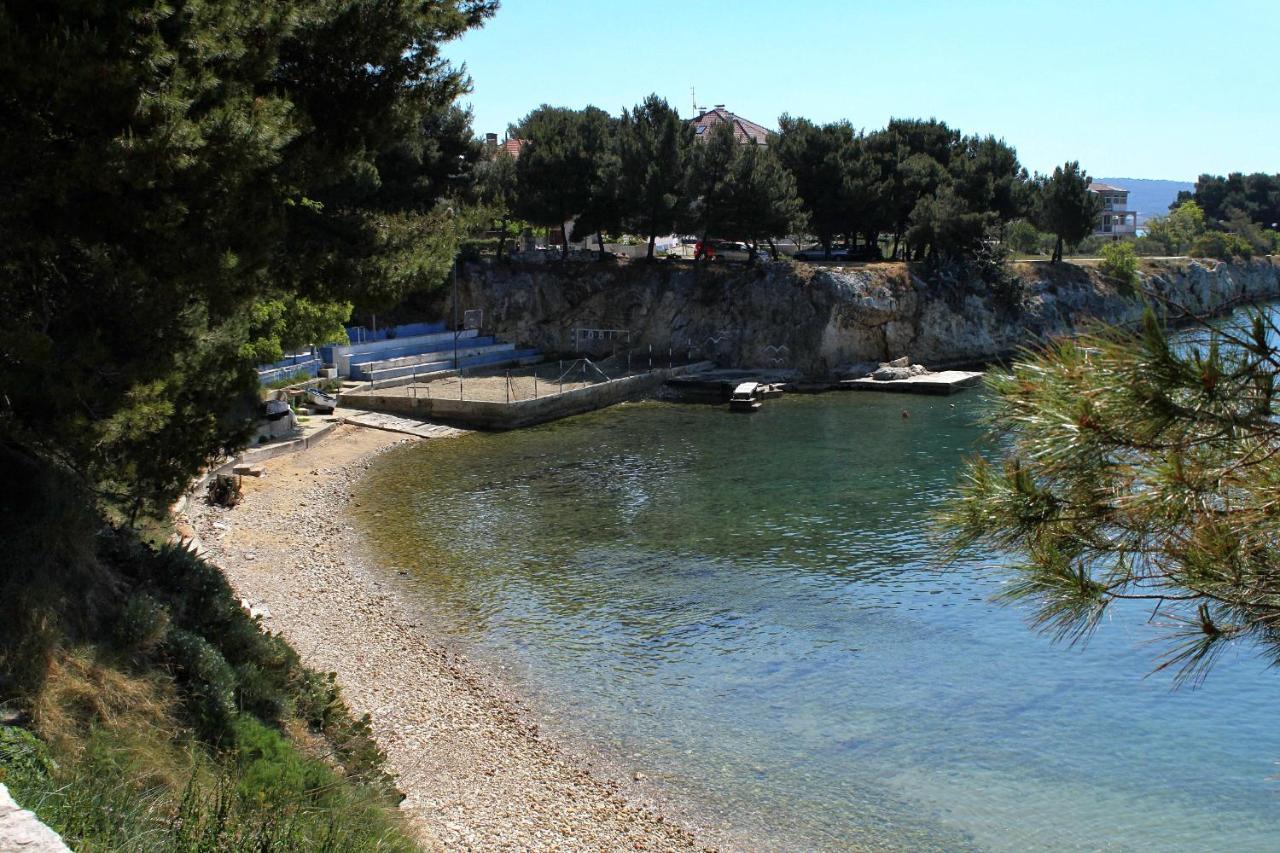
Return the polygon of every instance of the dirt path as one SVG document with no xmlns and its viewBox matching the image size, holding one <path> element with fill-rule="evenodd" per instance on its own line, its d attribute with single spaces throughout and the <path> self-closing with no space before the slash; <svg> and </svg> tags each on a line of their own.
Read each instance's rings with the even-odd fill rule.
<svg viewBox="0 0 1280 853">
<path fill-rule="evenodd" d="M 526 722 L 521 707 L 466 662 L 430 640 L 408 603 L 396 597 L 394 579 L 361 563 L 358 537 L 343 515 L 353 487 L 376 454 L 413 438 L 345 425 L 322 443 L 301 453 L 269 460 L 262 479 L 245 478 L 245 500 L 227 512 L 193 500 L 186 519 L 240 596 L 270 612 L 264 624 L 284 635 L 312 668 L 334 672 L 353 711 L 372 715 L 374 731 L 406 796 L 403 806 L 429 850 L 704 850 L 690 832 L 620 795 L 617 785 L 597 779 L 540 736 L 536 725 Z"/>
</svg>

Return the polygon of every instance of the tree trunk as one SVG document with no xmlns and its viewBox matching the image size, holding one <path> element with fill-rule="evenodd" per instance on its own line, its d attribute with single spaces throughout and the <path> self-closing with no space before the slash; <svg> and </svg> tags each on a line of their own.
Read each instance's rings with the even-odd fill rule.
<svg viewBox="0 0 1280 853">
<path fill-rule="evenodd" d="M 1063 238 L 1059 235 L 1056 240 L 1055 247 L 1051 260 L 1052 263 L 1058 263 L 1062 261 L 1064 244 Z"/>
<path fill-rule="evenodd" d="M 757 258 L 758 250 L 758 239 L 754 238 L 753 239 L 750 246 L 748 258 L 748 266 L 753 266 Z"/>
<path fill-rule="evenodd" d="M 656 237 L 656 233 L 651 232 L 649 238 L 646 260 L 653 260 L 654 256 Z"/>
<path fill-rule="evenodd" d="M 822 243 L 824 250 L 824 260 L 830 260 L 831 256 L 831 243 L 832 241 L 830 237 L 825 237 L 822 239 Z"/>
<path fill-rule="evenodd" d="M 766 241 L 770 249 L 771 257 L 773 260 L 777 260 L 779 254 L 775 244 L 771 237 L 766 239 Z"/>
<path fill-rule="evenodd" d="M 900 232 L 896 231 L 895 230 L 893 246 L 891 254 L 891 259 L 897 259 L 900 239 Z"/>
<path fill-rule="evenodd" d="M 506 230 L 508 223 L 508 217 L 504 214 L 501 220 L 500 228 L 499 241 L 497 251 L 497 261 L 502 262 L 505 256 L 505 248 Z"/>
<path fill-rule="evenodd" d="M 603 262 L 606 258 L 606 254 L 604 246 L 602 231 L 598 230 L 596 233 L 599 250 L 599 260 Z"/>
<path fill-rule="evenodd" d="M 562 224 L 562 237 L 563 241 L 562 248 L 562 261 L 567 262 L 569 253 L 569 224 L 567 221 Z"/>
</svg>

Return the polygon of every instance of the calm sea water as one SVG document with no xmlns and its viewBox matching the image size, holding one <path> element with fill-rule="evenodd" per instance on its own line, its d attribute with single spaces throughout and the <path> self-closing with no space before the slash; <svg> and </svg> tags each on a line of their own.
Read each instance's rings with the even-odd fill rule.
<svg viewBox="0 0 1280 853">
<path fill-rule="evenodd" d="M 1191 850 L 1280 850 L 1280 676 L 1244 653 L 1226 657 L 1201 689 L 1172 691 L 1168 676 L 1148 675 L 1159 652 L 1146 610 L 1118 611 L 1085 648 L 1057 646 L 1027 629 L 1023 612 L 990 604 L 1001 575 L 977 562 L 939 570 L 925 526 L 966 454 L 982 449 L 979 393 L 948 399 L 851 394 L 782 398 L 750 416 L 731 415 L 722 407 L 634 404 L 526 431 L 420 444 L 383 456 L 363 485 L 359 518 L 387 565 L 412 569 L 411 587 L 453 639 L 502 670 L 568 738 L 585 738 L 629 771 L 641 771 L 735 833 L 744 846 L 776 849 Z"/>
</svg>

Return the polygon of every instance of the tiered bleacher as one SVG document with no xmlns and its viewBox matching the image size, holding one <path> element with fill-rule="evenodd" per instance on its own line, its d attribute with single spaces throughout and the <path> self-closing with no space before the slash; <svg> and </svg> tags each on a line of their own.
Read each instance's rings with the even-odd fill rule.
<svg viewBox="0 0 1280 853">
<path fill-rule="evenodd" d="M 322 358 L 311 348 L 310 350 L 292 354 L 277 362 L 271 364 L 258 366 L 257 370 L 260 384 L 265 386 L 287 378 L 292 379 L 296 377 L 298 381 L 314 378 L 318 375 L 323 365 Z"/>
<path fill-rule="evenodd" d="M 514 344 L 502 342 L 491 336 L 483 336 L 475 329 L 461 330 L 456 333 L 456 364 L 455 358 L 455 332 L 444 330 L 444 324 L 415 323 L 374 331 L 359 327 L 350 327 L 347 331 L 352 344 L 321 347 L 321 355 L 325 363 L 336 367 L 339 376 L 356 381 L 380 382 L 427 376 L 460 368 L 495 367 L 536 363 L 542 358 L 538 350 L 517 348 Z"/>
</svg>

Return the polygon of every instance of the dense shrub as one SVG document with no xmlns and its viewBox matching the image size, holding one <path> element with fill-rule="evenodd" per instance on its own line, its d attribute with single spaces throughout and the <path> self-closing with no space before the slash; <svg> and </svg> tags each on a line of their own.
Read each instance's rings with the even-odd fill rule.
<svg viewBox="0 0 1280 853">
<path fill-rule="evenodd" d="M 1215 231 L 1210 231 L 1203 234 L 1193 242 L 1188 252 L 1191 257 L 1209 258 L 1228 261 L 1238 258 L 1249 260 L 1254 256 L 1254 250 L 1252 245 L 1234 233 Z"/>
<path fill-rule="evenodd" d="M 11 563 L 0 577 L 0 674 L 6 701 L 31 721 L 28 728 L 0 727 L 0 777 L 20 802 L 65 837 L 74 850 L 413 850 L 395 808 L 402 797 L 383 768 L 384 756 L 371 735 L 368 718 L 354 718 L 343 703 L 333 676 L 306 669 L 291 646 L 245 614 L 221 572 L 183 547 L 146 545 L 135 533 L 107 526 L 75 482 L 55 469 L 12 457 L 11 469 L 20 473 L 26 489 L 0 492 L 0 535 Z"/>
<path fill-rule="evenodd" d="M 1133 245 L 1126 241 L 1114 241 L 1103 246 L 1101 250 L 1102 260 L 1100 268 L 1103 273 L 1117 282 L 1123 292 L 1132 293 L 1136 287 L 1138 279 L 1137 272 L 1137 256 Z"/>
</svg>

